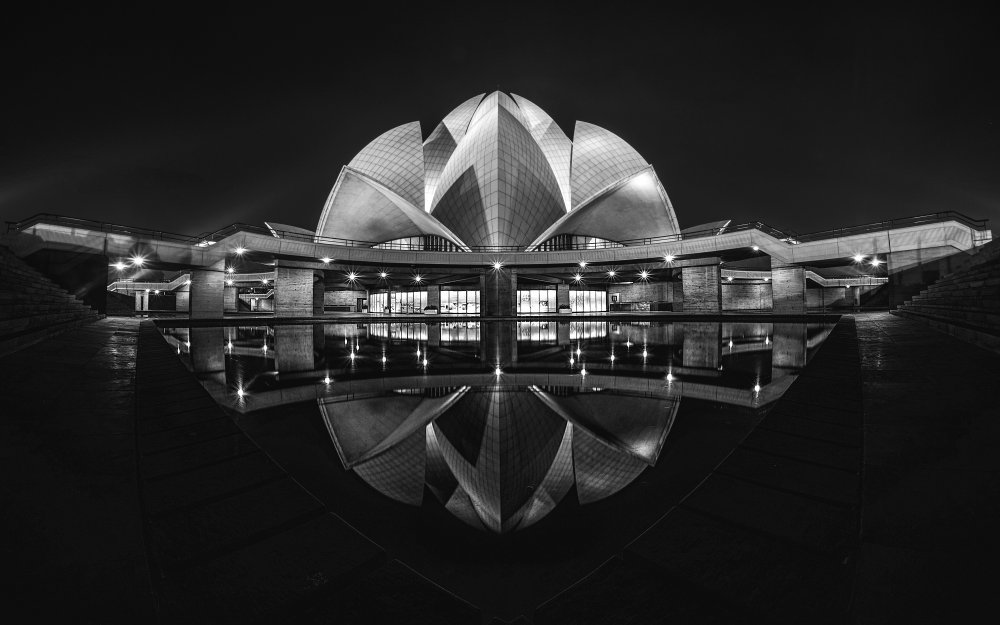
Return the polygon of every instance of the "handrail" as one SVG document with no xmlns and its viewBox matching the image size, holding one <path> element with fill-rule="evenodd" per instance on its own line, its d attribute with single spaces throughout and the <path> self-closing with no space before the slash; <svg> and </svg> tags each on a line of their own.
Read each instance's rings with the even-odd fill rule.
<svg viewBox="0 0 1000 625">
<path fill-rule="evenodd" d="M 413 251 L 428 251 L 420 244 L 363 241 L 320 236 L 300 232 L 273 230 L 266 227 L 236 222 L 216 231 L 193 236 L 46 213 L 40 213 L 19 222 L 6 221 L 7 234 L 21 232 L 39 224 L 79 228 L 101 232 L 129 235 L 201 246 L 213 245 L 225 238 L 238 233 L 255 234 L 315 244 L 324 244 L 348 247 L 373 247 L 377 245 L 383 248 Z M 759 221 L 730 225 L 722 229 L 714 228 L 699 231 L 654 237 L 572 244 L 560 251 L 599 249 L 651 245 L 715 236 L 744 231 L 756 230 L 791 245 L 820 240 L 884 231 L 891 229 L 951 221 L 955 221 L 978 231 L 986 231 L 989 226 L 989 219 L 974 219 L 955 211 L 946 211 L 800 234 L 780 229 Z M 468 251 L 486 253 L 511 253 L 526 251 L 522 246 L 471 246 Z"/>
</svg>

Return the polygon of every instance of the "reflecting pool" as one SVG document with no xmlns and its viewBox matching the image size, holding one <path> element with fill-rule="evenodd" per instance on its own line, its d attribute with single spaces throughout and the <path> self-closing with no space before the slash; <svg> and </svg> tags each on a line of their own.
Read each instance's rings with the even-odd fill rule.
<svg viewBox="0 0 1000 625">
<path fill-rule="evenodd" d="M 213 396 L 266 453 L 333 511 L 402 561 L 441 586 L 497 615 L 515 615 L 590 572 L 677 504 L 741 442 L 791 384 L 832 329 L 832 324 L 771 323 L 558 321 L 485 322 L 472 320 L 434 323 L 357 323 L 161 328 L 165 338 Z"/>
</svg>

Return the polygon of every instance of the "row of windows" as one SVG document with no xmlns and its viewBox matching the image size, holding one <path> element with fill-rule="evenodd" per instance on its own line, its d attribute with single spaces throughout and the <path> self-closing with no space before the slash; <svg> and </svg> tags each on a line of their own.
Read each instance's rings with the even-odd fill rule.
<svg viewBox="0 0 1000 625">
<path fill-rule="evenodd" d="M 389 313 L 420 314 L 427 305 L 427 290 L 419 291 L 398 291 L 375 293 L 369 295 L 369 311 L 376 313 Z M 517 290 L 517 314 L 557 313 L 556 292 L 555 288 Z M 439 311 L 443 314 L 457 314 L 480 315 L 481 297 L 479 290 L 450 290 L 440 292 L 441 303 Z M 607 292 L 602 290 L 582 290 L 570 289 L 569 294 L 569 304 L 572 312 L 607 312 Z"/>
</svg>

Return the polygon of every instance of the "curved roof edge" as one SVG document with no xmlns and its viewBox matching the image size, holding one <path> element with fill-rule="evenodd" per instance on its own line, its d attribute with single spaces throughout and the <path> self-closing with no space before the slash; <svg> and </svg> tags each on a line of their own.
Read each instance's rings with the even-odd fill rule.
<svg viewBox="0 0 1000 625">
<path fill-rule="evenodd" d="M 420 121 L 406 123 L 386 131 L 374 139 L 355 155 L 348 164 L 349 168 L 361 173 L 385 186 L 414 205 L 424 206 L 424 153 Z"/>
<path fill-rule="evenodd" d="M 315 235 L 315 231 L 300 227 L 291 225 L 265 221 L 264 224 L 270 231 L 275 238 L 284 238 L 284 235 L 290 234 L 311 236 Z"/>
<path fill-rule="evenodd" d="M 527 247 L 525 251 L 533 251 L 540 245 L 553 237 L 563 234 L 590 236 L 615 241 L 666 236 L 679 233 L 680 229 L 671 203 L 662 184 L 651 165 L 647 165 L 644 169 L 609 185 L 589 198 L 585 202 L 550 226 Z M 625 207 L 631 212 L 622 219 L 621 211 Z"/>
<path fill-rule="evenodd" d="M 347 166 L 344 166 L 324 206 L 316 231 L 317 242 L 322 237 L 367 241 L 376 244 L 402 237 L 422 234 L 439 236 L 450 241 L 465 251 L 469 251 L 468 246 L 456 235 L 438 220 L 382 184 Z M 386 234 L 387 238 L 376 240 L 362 238 L 334 227 L 329 223 L 335 211 L 335 206 L 342 189 L 352 177 L 358 179 L 385 200 L 380 208 L 384 211 L 394 212 L 411 223 L 418 232 L 404 232 L 398 231 Z M 370 214 L 361 214 L 373 208 L 363 203 L 353 203 L 345 209 L 351 213 L 338 215 L 340 223 L 349 226 L 357 226 L 361 224 L 371 224 Z M 386 203 L 393 205 L 390 209 Z"/>
</svg>

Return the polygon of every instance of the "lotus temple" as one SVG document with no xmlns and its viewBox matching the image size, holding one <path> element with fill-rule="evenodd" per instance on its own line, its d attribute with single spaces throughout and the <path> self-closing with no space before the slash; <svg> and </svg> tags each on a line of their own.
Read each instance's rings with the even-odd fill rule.
<svg viewBox="0 0 1000 625">
<path fill-rule="evenodd" d="M 987 221 L 949 210 L 815 232 L 795 232 L 742 215 L 714 221 L 670 200 L 670 171 L 659 171 L 611 127 L 555 119 L 522 95 L 498 91 L 469 98 L 431 129 L 416 122 L 377 129 L 347 164 L 331 164 L 329 194 L 306 223 L 233 223 L 205 233 L 175 232 L 46 213 L 9 223 L 0 241 L 0 454 L 4 459 L 3 561 L 14 574 L 4 606 L 17 622 L 296 623 L 821 623 L 968 622 L 992 605 L 1000 495 L 996 406 L 1000 399 L 1000 250 Z"/>
</svg>

